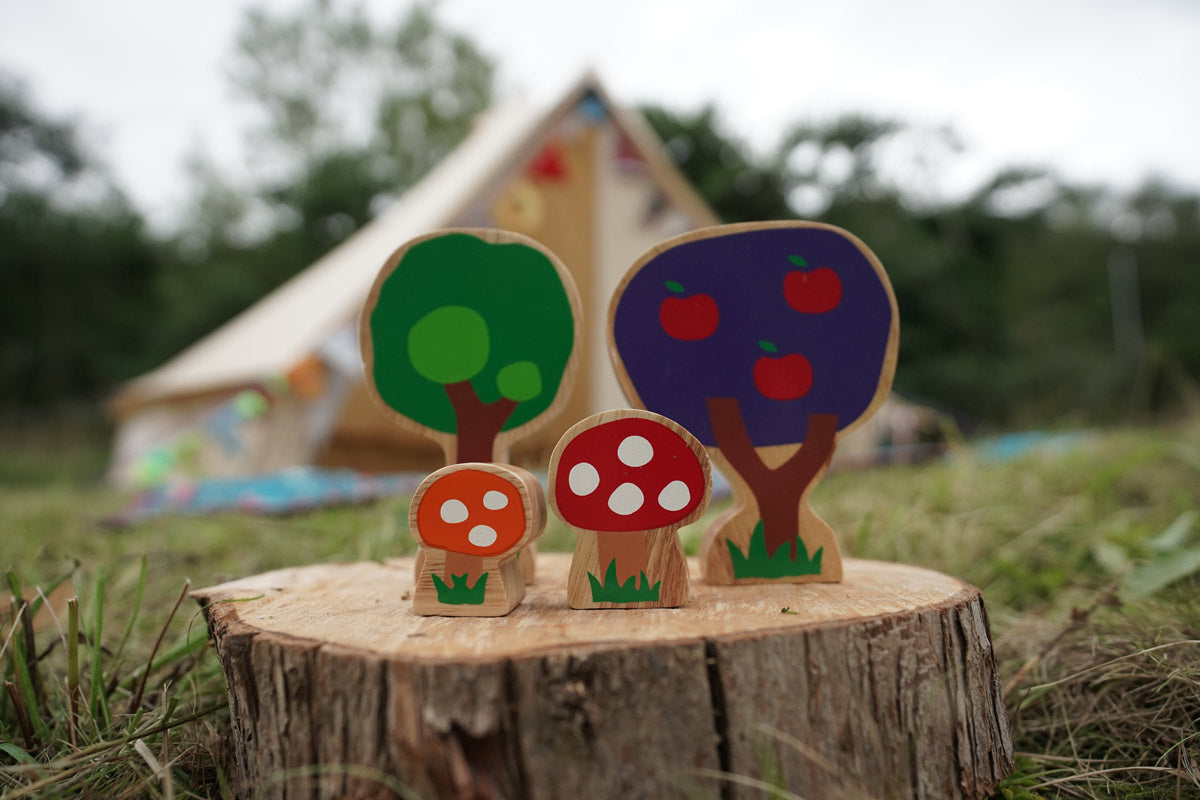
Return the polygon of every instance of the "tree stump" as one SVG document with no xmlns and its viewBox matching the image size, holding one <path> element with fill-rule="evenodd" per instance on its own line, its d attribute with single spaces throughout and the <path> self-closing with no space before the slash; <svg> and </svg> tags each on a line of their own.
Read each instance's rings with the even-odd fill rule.
<svg viewBox="0 0 1200 800">
<path fill-rule="evenodd" d="M 692 558 L 693 596 L 683 608 L 573 611 L 567 605 L 568 554 L 541 554 L 538 581 L 510 616 L 495 618 L 420 617 L 411 610 L 412 559 L 283 569 L 198 591 L 227 678 L 232 726 L 231 782 L 239 797 L 302 798 L 585 798 L 763 797 L 762 787 L 772 783 L 805 798 L 874 797 L 983 798 L 1011 770 L 1013 755 L 984 607 L 979 590 L 943 574 L 911 566 L 847 559 L 843 582 L 714 587 L 703 584 Z"/>
</svg>

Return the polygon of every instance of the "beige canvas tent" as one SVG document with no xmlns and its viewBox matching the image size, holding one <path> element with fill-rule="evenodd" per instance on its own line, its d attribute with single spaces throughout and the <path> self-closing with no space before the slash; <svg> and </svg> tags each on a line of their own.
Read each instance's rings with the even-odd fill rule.
<svg viewBox="0 0 1200 800">
<path fill-rule="evenodd" d="M 529 235 L 554 251 L 571 270 L 580 292 L 585 316 L 579 376 L 565 411 L 513 454 L 518 464 L 542 461 L 566 427 L 590 412 L 625 405 L 607 355 L 603 329 L 608 301 L 625 269 L 650 246 L 682 232 L 715 223 L 715 216 L 669 161 L 660 142 L 639 114 L 615 106 L 595 77 L 587 75 L 550 108 L 538 110 L 520 102 L 489 113 L 450 156 L 381 215 L 270 295 L 157 369 L 123 386 L 111 404 L 118 426 L 110 475 L 119 484 L 145 483 L 180 474 L 226 475 L 255 473 L 298 464 L 345 465 L 369 470 L 428 469 L 441 465 L 440 449 L 401 430 L 370 401 L 363 384 L 355 331 L 357 315 L 376 273 L 391 252 L 412 237 L 445 227 L 500 227 Z"/>
</svg>

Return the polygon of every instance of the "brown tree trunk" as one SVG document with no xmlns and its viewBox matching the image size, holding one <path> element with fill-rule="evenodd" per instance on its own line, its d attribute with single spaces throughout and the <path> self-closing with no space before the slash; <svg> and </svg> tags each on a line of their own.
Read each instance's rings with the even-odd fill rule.
<svg viewBox="0 0 1200 800">
<path fill-rule="evenodd" d="M 445 390 L 455 412 L 457 428 L 455 463 L 496 461 L 495 439 L 517 405 L 515 401 L 502 397 L 490 403 L 481 401 L 469 381 L 445 385 Z"/>
<path fill-rule="evenodd" d="M 707 402 L 709 417 L 718 447 L 751 489 L 762 516 L 764 540 L 768 555 L 773 555 L 782 544 L 790 543 L 790 556 L 793 561 L 797 558 L 795 538 L 805 539 L 800 527 L 800 503 L 816 477 L 831 459 L 836 441 L 837 414 L 810 414 L 804 441 L 793 457 L 776 468 L 769 468 L 760 458 L 748 434 L 737 398 L 709 398 Z"/>
<path fill-rule="evenodd" d="M 543 554 L 540 582 L 506 618 L 419 618 L 410 609 L 412 561 L 312 566 L 264 574 L 198 592 L 230 688 L 230 783 L 242 798 L 528 798 L 532 800 L 714 797 L 729 800 L 764 796 L 749 781 L 776 781 L 790 793 L 808 798 L 985 798 L 1011 769 L 1013 753 L 982 598 L 976 589 L 939 573 L 910 566 L 847 559 L 842 583 L 749 585 L 732 588 L 697 584 L 683 608 L 572 613 L 567 606 L 568 554 Z"/>
</svg>

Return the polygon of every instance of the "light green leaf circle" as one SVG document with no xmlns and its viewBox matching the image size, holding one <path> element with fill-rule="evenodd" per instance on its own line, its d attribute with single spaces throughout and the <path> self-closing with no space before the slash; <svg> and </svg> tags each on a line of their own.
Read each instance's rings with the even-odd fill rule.
<svg viewBox="0 0 1200 800">
<path fill-rule="evenodd" d="M 486 320 L 475 310 L 463 306 L 447 305 L 432 310 L 415 323 L 409 333 L 407 343 L 409 357 L 416 373 L 438 384 L 450 384 L 469 380 L 482 370 L 488 361 L 490 350 L 489 332 Z"/>
<path fill-rule="evenodd" d="M 497 387 L 503 397 L 519 402 L 524 402 L 538 396 L 542 390 L 542 382 L 540 370 L 534 362 L 528 361 L 519 361 L 507 365 L 500 370 L 497 375 Z"/>
</svg>

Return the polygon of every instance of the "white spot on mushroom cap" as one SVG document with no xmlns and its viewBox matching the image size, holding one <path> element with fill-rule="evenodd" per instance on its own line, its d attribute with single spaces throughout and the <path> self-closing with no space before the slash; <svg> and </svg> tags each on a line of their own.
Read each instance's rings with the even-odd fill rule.
<svg viewBox="0 0 1200 800">
<path fill-rule="evenodd" d="M 658 497 L 658 504 L 667 511 L 678 511 L 687 506 L 691 499 L 691 494 L 687 485 L 682 480 L 673 480 L 663 488 Z"/>
<path fill-rule="evenodd" d="M 455 499 L 451 499 L 444 502 L 440 509 L 440 516 L 443 521 L 449 524 L 456 524 L 466 521 L 469 515 L 468 508 L 462 501 Z"/>
<path fill-rule="evenodd" d="M 485 548 L 494 544 L 498 538 L 498 534 L 496 530 L 490 526 L 481 524 L 473 527 L 468 535 L 468 541 L 476 547 Z"/>
<path fill-rule="evenodd" d="M 572 467 L 568 475 L 568 486 L 576 496 L 587 496 L 598 488 L 600 481 L 600 474 L 593 465 L 587 462 L 580 462 Z"/>
<path fill-rule="evenodd" d="M 483 504 L 486 509 L 491 510 L 499 510 L 504 508 L 508 505 L 509 499 L 507 495 L 497 490 L 490 490 L 483 496 Z"/>
<path fill-rule="evenodd" d="M 654 455 L 653 447 L 647 439 L 638 435 L 630 435 L 622 440 L 617 449 L 618 459 L 628 467 L 640 467 L 650 462 Z"/>
<path fill-rule="evenodd" d="M 627 482 L 617 487 L 608 498 L 608 507 L 613 513 L 623 516 L 629 516 L 638 511 L 644 505 L 644 496 L 641 490 L 634 484 Z"/>
</svg>

